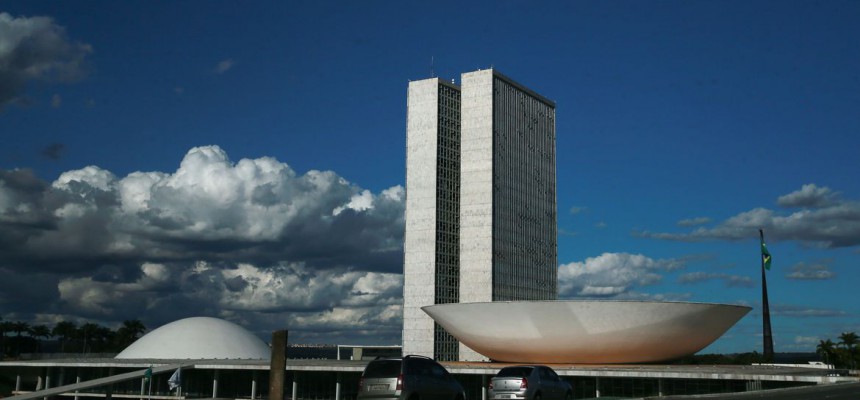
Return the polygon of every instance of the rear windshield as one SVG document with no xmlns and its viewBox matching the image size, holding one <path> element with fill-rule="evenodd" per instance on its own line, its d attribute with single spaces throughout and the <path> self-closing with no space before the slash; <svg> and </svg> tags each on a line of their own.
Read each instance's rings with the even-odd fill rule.
<svg viewBox="0 0 860 400">
<path fill-rule="evenodd" d="M 497 377 L 511 377 L 522 378 L 526 377 L 531 374 L 532 367 L 507 367 L 502 369 L 501 369 L 497 375 Z"/>
<path fill-rule="evenodd" d="M 366 368 L 363 376 L 366 378 L 381 378 L 396 377 L 400 374 L 401 360 L 376 360 L 369 363 Z"/>
</svg>

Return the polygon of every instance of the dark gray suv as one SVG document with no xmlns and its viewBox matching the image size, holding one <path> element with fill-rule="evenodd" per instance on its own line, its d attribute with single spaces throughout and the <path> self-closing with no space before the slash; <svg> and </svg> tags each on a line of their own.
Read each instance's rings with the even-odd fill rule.
<svg viewBox="0 0 860 400">
<path fill-rule="evenodd" d="M 386 399 L 409 400 L 465 400 L 465 392 L 461 385 L 438 363 L 427 357 L 409 355 L 402 358 L 379 359 L 371 361 L 366 367 L 359 382 L 357 399 Z"/>
</svg>

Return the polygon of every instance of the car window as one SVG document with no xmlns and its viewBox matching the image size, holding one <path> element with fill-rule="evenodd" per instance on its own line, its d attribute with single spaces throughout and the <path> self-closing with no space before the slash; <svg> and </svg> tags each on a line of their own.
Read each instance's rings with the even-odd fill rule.
<svg viewBox="0 0 860 400">
<path fill-rule="evenodd" d="M 541 367 L 537 370 L 539 370 L 539 376 L 541 380 L 550 381 L 559 381 L 560 379 L 558 376 L 551 368 L 547 367 Z"/>
<path fill-rule="evenodd" d="M 532 370 L 532 367 L 507 367 L 500 370 L 496 376 L 501 377 L 505 377 L 524 378 L 529 376 Z"/>
<path fill-rule="evenodd" d="M 445 378 L 447 374 L 446 370 L 440 365 L 435 363 L 431 365 L 431 370 L 433 375 L 439 378 Z"/>
<path fill-rule="evenodd" d="M 415 360 L 411 359 L 404 359 L 403 364 L 403 373 L 406 375 L 413 375 L 417 373 L 417 369 L 415 366 Z"/>
<path fill-rule="evenodd" d="M 376 360 L 370 362 L 365 369 L 363 377 L 368 378 L 378 378 L 395 377 L 400 374 L 401 360 Z"/>
<path fill-rule="evenodd" d="M 407 373 L 413 375 L 431 375 L 432 371 L 431 369 L 432 361 L 426 359 L 418 358 L 413 358 L 408 360 L 407 365 Z"/>
</svg>

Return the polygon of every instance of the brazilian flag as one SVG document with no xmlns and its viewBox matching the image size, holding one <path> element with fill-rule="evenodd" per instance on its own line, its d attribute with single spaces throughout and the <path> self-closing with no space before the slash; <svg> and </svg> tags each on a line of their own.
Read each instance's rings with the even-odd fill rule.
<svg viewBox="0 0 860 400">
<path fill-rule="evenodd" d="M 145 382 L 149 382 L 151 380 L 152 376 L 152 368 L 151 366 L 145 371 L 144 380 Z"/>
<path fill-rule="evenodd" d="M 768 250 L 766 245 L 762 239 L 761 244 L 761 254 L 763 262 L 765 269 L 770 270 L 772 258 L 771 255 Z"/>
</svg>

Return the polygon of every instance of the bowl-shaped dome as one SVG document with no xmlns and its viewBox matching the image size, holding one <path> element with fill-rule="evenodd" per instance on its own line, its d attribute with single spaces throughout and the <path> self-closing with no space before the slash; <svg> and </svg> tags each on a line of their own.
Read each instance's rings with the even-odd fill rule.
<svg viewBox="0 0 860 400">
<path fill-rule="evenodd" d="M 115 357 L 121 359 L 270 359 L 271 351 L 267 344 L 247 330 L 233 323 L 221 319 L 205 317 L 194 317 L 180 320 L 164 325 L 154 330 L 137 340 Z"/>
<path fill-rule="evenodd" d="M 440 304 L 421 308 L 463 344 L 494 361 L 524 363 L 637 363 L 663 361 L 694 354 L 720 337 L 741 318 L 750 311 L 750 307 L 719 304 L 645 301 L 517 301 L 513 302 L 463 303 Z"/>
</svg>

